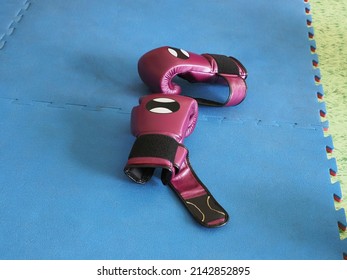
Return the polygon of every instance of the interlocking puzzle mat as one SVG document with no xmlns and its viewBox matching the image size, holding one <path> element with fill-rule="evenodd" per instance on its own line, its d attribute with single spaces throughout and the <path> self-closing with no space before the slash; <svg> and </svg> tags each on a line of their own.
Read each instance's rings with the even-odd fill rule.
<svg viewBox="0 0 347 280">
<path fill-rule="evenodd" d="M 0 250 L 2 259 L 342 259 L 347 249 L 346 241 L 339 238 L 338 225 L 346 225 L 344 212 L 334 210 L 334 198 L 341 197 L 339 183 L 331 183 L 331 176 L 336 170 L 335 160 L 326 156 L 333 147 L 331 137 L 325 137 L 323 131 L 326 126 L 321 119 L 326 107 L 317 97 L 324 94 L 314 81 L 319 75 L 313 64 L 317 57 L 311 53 L 315 43 L 308 37 L 307 14 L 308 4 L 301 1 L 262 1 L 203 3 L 199 1 L 162 1 L 158 2 L 138 1 L 32 1 L 11 5 L 1 13 L 2 47 L 0 51 L 0 131 L 0 171 Z M 248 69 L 248 95 L 243 103 L 233 108 L 200 108 L 197 127 L 185 143 L 190 152 L 190 160 L 197 174 L 232 217 L 228 224 L 218 229 L 204 229 L 194 222 L 171 190 L 161 184 L 158 177 L 143 186 L 133 184 L 122 172 L 134 139 L 130 132 L 130 112 L 140 96 L 149 93 L 137 75 L 137 61 L 142 54 L 161 45 L 170 45 L 198 53 L 205 52 L 227 54 L 237 57 Z M 188 93 L 223 94 L 224 87 L 182 85 Z"/>
<path fill-rule="evenodd" d="M 340 183 L 342 191 L 342 197 L 346 197 L 347 193 L 347 135 L 345 127 L 347 126 L 346 110 L 347 106 L 347 66 L 345 62 L 347 59 L 347 50 L 345 46 L 347 42 L 347 32 L 345 26 L 347 26 L 347 18 L 345 17 L 347 10 L 347 2 L 342 0 L 334 1 L 334 6 L 324 1 L 315 0 L 311 2 L 313 22 L 312 27 L 314 30 L 314 37 L 316 42 L 319 55 L 319 66 L 322 76 L 321 82 L 324 84 L 325 100 L 327 107 L 329 123 L 329 130 L 325 133 L 333 135 L 334 139 L 334 155 L 337 159 L 338 171 L 336 178 Z M 335 206 L 347 210 L 347 201 L 343 200 Z M 342 238 L 347 238 L 347 231 L 343 227 L 341 233 Z"/>
</svg>

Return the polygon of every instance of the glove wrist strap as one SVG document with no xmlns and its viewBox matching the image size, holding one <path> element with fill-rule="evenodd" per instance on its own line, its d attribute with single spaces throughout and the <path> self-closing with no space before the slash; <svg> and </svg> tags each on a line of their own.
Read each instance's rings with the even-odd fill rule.
<svg viewBox="0 0 347 280">
<path fill-rule="evenodd" d="M 210 63 L 215 68 L 219 71 L 213 76 L 211 76 L 210 83 L 226 84 L 229 88 L 229 94 L 226 100 L 223 102 L 216 101 L 203 98 L 195 98 L 200 105 L 215 106 L 233 106 L 237 105 L 242 102 L 246 95 L 247 87 L 245 80 L 247 77 L 247 71 L 245 67 L 236 58 L 224 55 L 214 54 L 209 54 L 205 53 L 207 54 L 202 54 Z"/>
<path fill-rule="evenodd" d="M 188 157 L 186 159 L 182 165 L 180 171 L 170 180 L 169 186 L 173 189 L 195 220 L 205 227 L 216 227 L 224 225 L 228 221 L 229 217 L 228 214 L 212 195 L 207 188 L 201 181 L 196 174 L 190 164 Z"/>
<path fill-rule="evenodd" d="M 153 175 L 155 168 L 162 168 L 162 180 L 165 185 L 170 181 L 172 176 L 178 171 L 187 154 L 186 148 L 181 144 L 177 142 L 174 138 L 160 134 L 146 134 L 138 137 L 134 143 L 129 155 L 128 161 L 124 171 L 127 176 L 138 183 L 146 183 Z"/>
</svg>

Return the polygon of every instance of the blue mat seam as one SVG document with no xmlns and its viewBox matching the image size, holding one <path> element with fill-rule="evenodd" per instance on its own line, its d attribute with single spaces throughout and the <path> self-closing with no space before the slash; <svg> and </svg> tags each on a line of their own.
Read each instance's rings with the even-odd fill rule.
<svg viewBox="0 0 347 280">
<path fill-rule="evenodd" d="M 259 119 L 233 118 L 203 114 L 199 115 L 199 122 L 210 122 L 217 123 L 225 125 L 241 125 L 247 123 L 253 123 L 257 126 L 262 127 L 283 127 L 297 129 L 302 129 L 316 131 L 325 129 L 323 125 L 312 124 L 308 123 L 289 122 L 281 121 L 270 121 Z M 89 106 L 84 104 L 70 103 L 60 103 L 48 101 L 34 100 L 29 100 L 31 101 L 16 98 L 12 98 L 0 97 L 0 101 L 9 103 L 13 105 L 32 106 L 44 106 L 48 108 L 65 109 L 72 109 L 94 111 L 113 110 L 115 113 L 128 114 L 132 113 L 121 107 L 115 106 Z M 328 145 L 332 147 L 332 144 Z"/>
</svg>

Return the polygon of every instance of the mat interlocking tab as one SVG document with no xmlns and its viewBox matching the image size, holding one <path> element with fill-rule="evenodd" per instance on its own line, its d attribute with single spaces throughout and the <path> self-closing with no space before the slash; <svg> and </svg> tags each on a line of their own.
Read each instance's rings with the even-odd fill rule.
<svg viewBox="0 0 347 280">
<path fill-rule="evenodd" d="M 310 8 L 307 0 L 280 1 L 250 0 L 247 6 L 241 1 L 221 1 L 202 4 L 199 0 L 185 1 L 102 1 L 33 0 L 20 2 L 0 12 L 0 27 L 2 47 L 0 51 L 0 157 L 0 187 L 0 258 L 5 259 L 337 259 L 346 258 L 347 244 L 338 235 L 347 228 L 343 211 L 336 211 L 334 205 L 342 199 L 338 181 L 332 179 L 337 171 L 332 137 L 324 134 L 329 118 L 324 102 Z M 210 52 L 236 56 L 249 70 L 247 98 L 235 108 L 212 108 L 200 107 L 197 127 L 185 143 L 190 152 L 190 160 L 199 177 L 230 214 L 230 222 L 221 229 L 205 229 L 194 223 L 169 188 L 162 186 L 159 177 L 142 187 L 133 184 L 122 172 L 134 139 L 130 132 L 130 113 L 141 95 L 149 93 L 137 75 L 137 59 L 150 49 L 167 44 L 188 49 L 197 53 Z M 207 95 L 222 93 L 223 87 L 196 85 L 185 87 L 186 92 L 199 91 Z"/>
<path fill-rule="evenodd" d="M 312 22 L 311 9 L 310 5 L 309 0 L 305 0 L 306 5 L 305 9 L 307 16 L 308 35 L 310 42 L 310 48 L 312 52 L 312 63 L 314 70 L 314 79 L 319 89 L 317 89 L 317 97 L 320 101 L 324 95 L 323 91 L 323 87 L 321 83 L 321 75 L 319 67 L 318 57 L 316 53 L 315 53 L 317 48 L 316 43 L 314 39 L 314 29 L 312 26 Z M 331 177 L 332 191 L 332 197 L 335 202 L 336 208 L 338 209 L 338 204 L 341 202 L 342 198 L 341 188 L 339 182 L 335 179 L 337 175 L 338 169 L 336 159 L 331 157 L 333 150 L 333 143 L 331 135 L 329 135 L 326 137 L 326 151 L 329 155 L 328 154 L 329 162 L 329 173 Z M 346 231 L 346 217 L 344 209 L 339 209 L 336 215 L 338 229 L 341 231 Z M 320 116 L 325 120 L 321 120 L 326 122 L 326 117 L 327 112 L 325 103 L 323 102 L 320 104 L 324 106 L 320 110 Z M 347 255 L 345 250 L 343 253 L 343 259 Z M 327 131 L 328 126 L 325 126 L 324 130 Z M 346 248 L 343 249 L 346 250 Z"/>
</svg>

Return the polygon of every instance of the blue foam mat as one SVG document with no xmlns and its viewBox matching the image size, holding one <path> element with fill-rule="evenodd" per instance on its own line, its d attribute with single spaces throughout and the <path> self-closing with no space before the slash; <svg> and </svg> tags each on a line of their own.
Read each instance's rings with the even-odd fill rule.
<svg viewBox="0 0 347 280">
<path fill-rule="evenodd" d="M 137 1 L 104 1 L 96 3 L 89 1 L 24 1 L 17 7 L 31 5 L 22 11 L 22 19 L 14 24 L 15 31 L 4 37 L 6 42 L 0 52 L 0 158 L 0 253 L 1 259 L 340 259 L 347 250 L 346 242 L 339 239 L 337 224 L 342 212 L 334 209 L 333 194 L 339 192 L 338 184 L 331 184 L 329 171 L 336 163 L 327 159 L 325 148 L 332 140 L 324 138 L 319 112 L 323 105 L 317 101 L 310 45 L 307 35 L 305 7 L 303 1 L 262 1 L 203 3 L 199 1 L 163 1 L 159 2 Z M 134 140 L 130 133 L 130 111 L 141 95 L 149 93 L 138 77 L 136 66 L 139 57 L 148 50 L 163 45 L 172 45 L 199 53 L 208 52 L 230 54 L 241 60 L 249 71 L 247 99 L 235 108 L 200 108 L 199 122 L 195 131 L 185 142 L 190 151 L 191 163 L 201 179 L 230 214 L 231 220 L 225 227 L 206 230 L 194 222 L 174 194 L 156 178 L 145 186 L 139 186 L 129 181 L 122 170 Z M 185 85 L 187 90 L 217 93 L 226 89 Z"/>
</svg>

